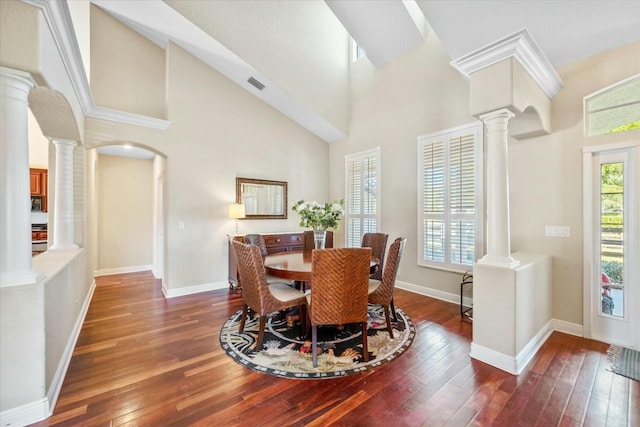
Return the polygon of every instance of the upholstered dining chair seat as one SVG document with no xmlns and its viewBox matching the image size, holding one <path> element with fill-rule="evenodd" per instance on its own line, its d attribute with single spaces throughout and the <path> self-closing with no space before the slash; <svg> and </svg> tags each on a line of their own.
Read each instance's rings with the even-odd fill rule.
<svg viewBox="0 0 640 427">
<path fill-rule="evenodd" d="M 300 291 L 292 287 L 286 283 L 269 283 L 269 290 L 274 298 L 280 301 L 285 302 L 290 302 L 298 299 L 303 295 Z"/>
<path fill-rule="evenodd" d="M 369 279 L 368 292 L 370 294 L 376 291 L 381 284 L 382 282 L 379 280 L 373 279 Z"/>
</svg>

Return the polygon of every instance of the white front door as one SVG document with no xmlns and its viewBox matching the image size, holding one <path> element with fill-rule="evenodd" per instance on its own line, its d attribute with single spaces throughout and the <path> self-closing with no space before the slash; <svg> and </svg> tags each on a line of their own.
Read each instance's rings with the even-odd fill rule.
<svg viewBox="0 0 640 427">
<path fill-rule="evenodd" d="M 590 175 L 585 171 L 585 180 L 589 179 L 590 183 L 585 188 L 591 187 L 585 193 L 585 336 L 603 342 L 622 345 L 631 348 L 640 349 L 640 146 L 588 153 L 590 158 Z M 585 157 L 585 170 L 589 160 Z"/>
</svg>

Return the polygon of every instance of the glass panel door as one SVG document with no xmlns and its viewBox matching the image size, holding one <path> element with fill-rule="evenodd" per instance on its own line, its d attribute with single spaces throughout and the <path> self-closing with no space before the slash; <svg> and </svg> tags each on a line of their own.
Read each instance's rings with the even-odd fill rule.
<svg viewBox="0 0 640 427">
<path fill-rule="evenodd" d="M 600 314 L 624 318 L 625 311 L 624 268 L 625 264 L 624 241 L 624 221 L 625 217 L 624 194 L 625 189 L 624 176 L 624 162 L 601 163 L 600 165 L 600 248 L 601 296 Z"/>
</svg>

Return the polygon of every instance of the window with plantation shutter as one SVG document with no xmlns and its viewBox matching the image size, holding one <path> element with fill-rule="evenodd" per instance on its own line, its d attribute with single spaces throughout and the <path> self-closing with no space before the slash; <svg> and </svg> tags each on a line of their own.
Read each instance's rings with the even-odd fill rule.
<svg viewBox="0 0 640 427">
<path fill-rule="evenodd" d="M 345 247 L 360 247 L 364 233 L 378 231 L 379 223 L 380 191 L 379 182 L 380 149 L 366 151 L 366 152 L 345 156 L 346 206 L 346 213 L 345 218 L 346 230 L 345 234 L 346 238 Z"/>
<path fill-rule="evenodd" d="M 482 157 L 483 127 L 481 122 L 418 138 L 418 191 L 418 246 L 418 264 L 463 271 L 468 270 L 482 254 L 483 247 L 482 216 Z"/>
</svg>

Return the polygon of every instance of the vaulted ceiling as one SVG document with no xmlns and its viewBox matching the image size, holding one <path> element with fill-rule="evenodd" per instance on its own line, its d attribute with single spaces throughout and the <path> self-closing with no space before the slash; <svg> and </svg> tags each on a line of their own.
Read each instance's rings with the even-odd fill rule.
<svg viewBox="0 0 640 427">
<path fill-rule="evenodd" d="M 440 40 L 452 60 L 519 30 L 527 29 L 554 68 L 640 39 L 640 0 L 569 0 L 557 1 L 535 0 L 343 0 L 325 0 L 326 4 L 345 27 L 347 31 L 366 52 L 368 58 L 374 66 L 381 67 L 403 53 L 423 43 L 427 33 L 432 30 Z M 175 42 L 209 65 L 326 141 L 333 142 L 346 137 L 342 132 L 272 83 L 269 91 L 262 92 L 247 83 L 247 76 L 257 76 L 262 81 L 269 81 L 269 76 L 262 75 L 253 67 L 213 38 L 207 31 L 190 21 L 188 2 L 181 2 L 179 14 L 167 3 L 159 0 L 137 1 L 105 0 L 90 0 L 114 17 L 157 44 L 163 46 L 169 41 Z M 207 13 L 207 2 L 192 2 L 195 14 Z"/>
</svg>

